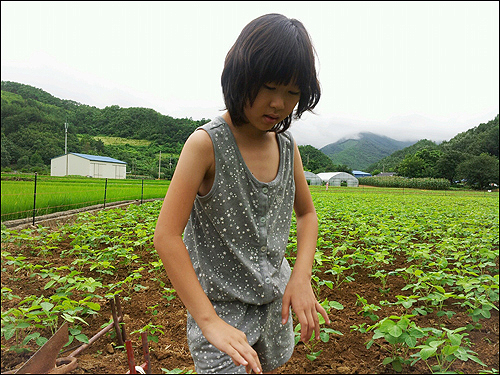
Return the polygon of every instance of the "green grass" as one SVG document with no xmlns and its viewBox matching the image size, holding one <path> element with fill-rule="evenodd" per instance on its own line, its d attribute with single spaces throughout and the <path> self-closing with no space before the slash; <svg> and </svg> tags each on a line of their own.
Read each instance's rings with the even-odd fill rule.
<svg viewBox="0 0 500 375">
<path fill-rule="evenodd" d="M 74 177 L 60 177 L 38 176 L 37 183 L 35 214 L 37 216 L 60 211 L 64 211 L 104 203 L 106 179 L 101 179 Z M 22 176 L 23 181 L 7 180 L 1 180 L 1 221 L 32 217 L 34 200 L 34 175 Z M 142 199 L 161 198 L 166 194 L 169 182 L 164 180 L 144 180 L 144 188 L 142 188 L 142 180 L 120 180 L 108 179 L 106 191 L 106 203 L 128 200 L 140 200 L 142 195 Z"/>
<path fill-rule="evenodd" d="M 62 177 L 38 176 L 35 212 L 35 216 L 74 209 L 104 203 L 105 179 L 89 178 L 74 176 Z M 34 174 L 2 174 L 1 189 L 1 221 L 32 217 L 34 200 Z M 330 187 L 327 192 L 323 186 L 310 186 L 312 194 L 327 194 L 327 196 L 347 193 L 359 196 L 377 194 L 399 194 L 403 195 L 414 194 L 420 194 L 442 196 L 485 196 L 498 199 L 498 192 L 454 191 L 437 191 L 402 188 L 398 189 L 394 188 L 362 187 L 355 188 L 345 187 Z M 108 179 L 106 194 L 106 203 L 116 202 L 116 201 L 141 199 L 142 185 L 142 180 L 134 180 L 130 179 L 122 180 Z M 144 180 L 144 187 L 142 199 L 161 198 L 165 196 L 169 182 L 164 180 Z"/>
<path fill-rule="evenodd" d="M 104 144 L 105 146 L 108 145 L 123 145 L 128 144 L 132 146 L 149 146 L 152 142 L 148 140 L 136 139 L 130 139 L 117 137 L 105 136 L 94 136 L 96 137 L 92 137 L 97 140 L 101 140 Z"/>
</svg>

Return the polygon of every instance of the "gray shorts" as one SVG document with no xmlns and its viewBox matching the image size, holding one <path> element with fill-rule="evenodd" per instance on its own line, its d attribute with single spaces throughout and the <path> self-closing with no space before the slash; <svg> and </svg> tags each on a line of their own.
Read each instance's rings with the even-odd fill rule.
<svg viewBox="0 0 500 375">
<path fill-rule="evenodd" d="M 281 325 L 281 315 L 282 299 L 280 298 L 266 305 L 251 305 L 238 302 L 212 302 L 216 312 L 224 321 L 245 333 L 249 343 L 257 353 L 264 372 L 272 371 L 288 361 L 294 351 L 294 336 L 291 310 L 288 321 L 285 325 Z M 187 324 L 187 336 L 189 348 L 195 365 L 196 373 L 246 373 L 244 366 L 236 366 L 229 355 L 217 349 L 206 340 L 197 324 L 188 311 Z"/>
</svg>

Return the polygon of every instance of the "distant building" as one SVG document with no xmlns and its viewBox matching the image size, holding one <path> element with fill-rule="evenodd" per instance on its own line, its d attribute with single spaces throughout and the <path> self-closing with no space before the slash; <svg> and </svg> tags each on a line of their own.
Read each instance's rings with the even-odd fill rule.
<svg viewBox="0 0 500 375">
<path fill-rule="evenodd" d="M 322 185 L 322 181 L 320 177 L 318 175 L 308 171 L 304 171 L 305 177 L 308 182 L 309 185 Z"/>
<path fill-rule="evenodd" d="M 366 172 L 355 170 L 353 170 L 352 173 L 356 178 L 367 177 L 373 176 L 371 174 Z"/>
<path fill-rule="evenodd" d="M 321 178 L 324 183 L 328 182 L 329 186 L 342 186 L 343 182 L 347 186 L 351 187 L 355 187 L 359 186 L 359 182 L 357 178 L 352 175 L 348 173 L 342 172 L 325 172 L 316 174 Z"/>
<path fill-rule="evenodd" d="M 383 172 L 376 175 L 378 177 L 391 177 L 397 175 L 395 172 Z"/>
<path fill-rule="evenodd" d="M 68 153 L 51 159 L 51 176 L 56 176 L 77 175 L 97 178 L 126 179 L 126 167 L 127 163 L 110 157 L 90 155 L 77 153 Z"/>
</svg>

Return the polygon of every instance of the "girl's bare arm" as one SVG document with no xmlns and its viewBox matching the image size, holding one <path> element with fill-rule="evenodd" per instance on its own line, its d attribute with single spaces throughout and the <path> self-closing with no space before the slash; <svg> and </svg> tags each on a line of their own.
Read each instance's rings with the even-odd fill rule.
<svg viewBox="0 0 500 375">
<path fill-rule="evenodd" d="M 288 312 L 291 305 L 301 325 L 301 340 L 306 343 L 310 338 L 314 330 L 315 336 L 319 340 L 319 320 L 317 314 L 318 311 L 325 319 L 328 324 L 330 323 L 327 313 L 319 303 L 316 298 L 312 289 L 311 280 L 312 268 L 316 249 L 318 228 L 317 217 L 312 199 L 303 170 L 303 166 L 297 144 L 295 145 L 294 156 L 294 174 L 296 189 L 294 206 L 297 222 L 297 255 L 293 271 L 283 297 L 282 318 L 284 322 L 289 319 Z"/>
<path fill-rule="evenodd" d="M 247 366 L 247 372 L 251 369 L 255 372 L 260 373 L 261 366 L 257 354 L 248 343 L 244 333 L 231 326 L 218 317 L 210 301 L 204 292 L 198 280 L 186 247 L 182 239 L 182 235 L 190 215 L 195 197 L 200 188 L 210 175 L 214 173 L 214 156 L 212 144 L 209 135 L 204 131 L 196 131 L 187 140 L 182 151 L 173 177 L 164 200 L 157 222 L 154 238 L 154 244 L 172 284 L 180 298 L 199 326 L 207 340 L 219 349 L 230 355 L 236 365 L 242 365 Z"/>
</svg>

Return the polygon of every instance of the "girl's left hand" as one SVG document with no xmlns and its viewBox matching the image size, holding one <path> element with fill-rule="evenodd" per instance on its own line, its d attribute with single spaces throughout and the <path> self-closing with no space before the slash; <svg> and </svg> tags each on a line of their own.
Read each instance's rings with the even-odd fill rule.
<svg viewBox="0 0 500 375">
<path fill-rule="evenodd" d="M 319 323 L 318 312 L 322 315 L 326 323 L 330 325 L 330 320 L 324 308 L 320 305 L 315 296 L 309 279 L 308 280 L 293 278 L 293 274 L 283 294 L 282 313 L 282 324 L 285 324 L 289 318 L 289 310 L 291 306 L 297 316 L 298 320 L 301 325 L 301 341 L 305 343 L 311 338 L 313 331 L 315 332 L 315 338 L 319 341 L 320 328 Z"/>
</svg>

